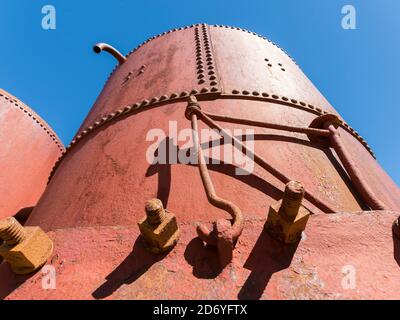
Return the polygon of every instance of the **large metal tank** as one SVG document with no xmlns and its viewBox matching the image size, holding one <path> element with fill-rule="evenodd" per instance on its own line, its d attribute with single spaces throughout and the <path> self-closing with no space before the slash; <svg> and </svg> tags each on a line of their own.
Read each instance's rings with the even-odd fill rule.
<svg viewBox="0 0 400 320">
<path fill-rule="evenodd" d="M 28 278 L 14 291 L 17 281 L 5 265 L 1 265 L 0 276 L 8 279 L 2 286 L 1 296 L 12 299 L 21 298 L 109 298 L 120 299 L 195 298 L 199 299 L 270 298 L 400 298 L 397 288 L 400 284 L 399 244 L 390 227 L 400 211 L 400 190 L 380 166 L 365 141 L 347 124 L 304 74 L 296 63 L 280 48 L 263 37 L 239 28 L 199 24 L 166 32 L 150 39 L 124 57 L 111 50 L 121 63 L 112 73 L 79 131 L 54 168 L 46 191 L 26 224 L 41 226 L 55 240 L 55 253 L 51 262 L 57 270 L 57 290 L 42 290 L 38 275 Z M 150 164 L 147 155 L 160 153 L 164 145 L 177 144 L 180 150 L 187 151 L 191 144 L 187 137 L 173 141 L 173 133 L 192 127 L 185 114 L 190 94 L 196 96 L 202 111 L 214 114 L 293 127 L 308 127 L 323 115 L 332 114 L 339 116 L 338 129 L 342 143 L 351 155 L 351 163 L 343 163 L 343 154 L 337 152 L 327 140 L 314 138 L 303 133 L 251 126 L 255 130 L 254 149 L 267 164 L 285 175 L 285 180 L 256 164 L 249 175 L 235 175 L 236 164 L 212 164 L 207 166 L 218 196 L 235 203 L 243 213 L 244 229 L 235 246 L 231 263 L 225 268 L 220 267 L 218 250 L 205 244 L 197 237 L 196 226 L 199 222 L 209 224 L 218 219 L 229 219 L 230 215 L 209 203 L 196 164 Z M 301 242 L 294 245 L 284 245 L 271 238 L 263 229 L 270 205 L 282 198 L 286 178 L 302 182 L 309 195 L 303 203 L 312 213 Z M 145 201 L 152 198 L 159 198 L 167 209 L 175 214 L 182 234 L 177 245 L 169 254 L 155 255 L 146 251 L 140 238 L 137 224 L 144 215 Z M 348 289 L 343 283 L 343 271 L 353 267 L 357 270 L 357 287 Z M 153 128 L 165 133 L 158 150 L 154 150 L 155 137 L 148 137 Z M 227 122 L 219 122 L 224 129 L 245 129 L 249 126 Z"/>
<path fill-rule="evenodd" d="M 0 89 L 0 201 L 0 218 L 3 218 L 16 215 L 24 220 L 35 205 L 46 187 L 48 176 L 56 161 L 64 150 L 64 147 L 54 132 L 38 115 L 22 102 L 17 99 L 13 96 L 5 91 Z"/>
</svg>

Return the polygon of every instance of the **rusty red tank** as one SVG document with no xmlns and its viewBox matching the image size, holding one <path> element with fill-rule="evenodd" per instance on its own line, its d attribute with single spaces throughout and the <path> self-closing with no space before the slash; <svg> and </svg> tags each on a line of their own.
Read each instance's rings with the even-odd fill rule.
<svg viewBox="0 0 400 320">
<path fill-rule="evenodd" d="M 31 109 L 12 95 L 0 89 L 0 143 L 1 147 L 0 152 L 0 219 L 16 215 L 23 220 L 35 205 L 46 187 L 48 176 L 52 168 L 64 149 L 63 145 L 50 127 Z"/>
<path fill-rule="evenodd" d="M 257 34 L 233 27 L 200 24 L 169 31 L 150 39 L 125 56 L 106 44 L 96 45 L 95 51 L 107 51 L 115 56 L 119 64 L 112 73 L 79 131 L 53 169 L 47 189 L 26 224 L 42 227 L 54 240 L 55 250 L 50 263 L 56 269 L 57 285 L 55 291 L 41 288 L 41 273 L 22 278 L 14 276 L 6 264 L 0 266 L 0 293 L 3 298 L 15 299 L 328 299 L 399 298 L 400 272 L 400 243 L 391 228 L 400 211 L 400 190 L 380 166 L 366 142 L 336 111 L 303 73 L 298 65 L 281 48 Z M 284 244 L 270 235 L 264 227 L 270 207 L 282 199 L 286 183 L 298 180 L 304 188 L 303 207 L 311 214 L 301 239 L 293 244 Z M 224 158 L 211 152 L 216 146 L 209 147 L 210 138 L 200 140 L 201 147 L 188 136 L 178 137 L 182 130 L 192 128 L 196 131 L 209 127 L 224 130 L 222 136 L 233 138 L 234 129 L 254 129 L 254 150 L 247 153 L 253 160 L 254 168 L 245 175 L 236 175 L 238 163 L 224 163 Z M 157 254 L 148 251 L 137 225 L 145 215 L 145 201 L 157 197 L 176 220 L 180 231 L 176 246 L 169 252 Z M 149 157 L 158 155 L 168 149 L 168 160 L 174 159 L 177 151 L 222 161 L 218 164 L 186 164 L 182 161 L 149 164 Z M 166 134 L 159 141 L 148 132 Z"/>
</svg>

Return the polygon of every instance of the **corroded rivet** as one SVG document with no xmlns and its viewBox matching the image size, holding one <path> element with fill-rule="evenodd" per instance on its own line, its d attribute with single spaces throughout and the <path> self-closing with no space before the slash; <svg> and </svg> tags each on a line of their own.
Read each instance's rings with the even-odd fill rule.
<svg viewBox="0 0 400 320">
<path fill-rule="evenodd" d="M 144 100 L 141 102 L 141 106 L 145 106 L 149 104 L 149 101 L 148 100 Z"/>
<path fill-rule="evenodd" d="M 279 99 L 279 96 L 278 96 L 274 94 L 272 96 L 273 99 Z"/>
<path fill-rule="evenodd" d="M 259 92 L 255 91 L 254 91 L 251 93 L 255 96 L 259 96 Z"/>
<path fill-rule="evenodd" d="M 216 81 L 212 81 L 211 80 L 210 85 L 214 86 L 218 84 Z"/>
<path fill-rule="evenodd" d="M 158 98 L 157 97 L 153 97 L 150 101 L 150 103 L 153 103 L 158 102 Z"/>
<path fill-rule="evenodd" d="M 264 97 L 269 97 L 269 94 L 265 92 L 263 92 L 262 95 Z"/>
<path fill-rule="evenodd" d="M 164 95 L 163 95 L 158 99 L 161 101 L 167 100 L 168 98 L 168 96 Z"/>
<path fill-rule="evenodd" d="M 198 90 L 194 89 L 192 90 L 191 90 L 190 94 L 197 94 L 198 92 Z"/>
<path fill-rule="evenodd" d="M 297 104 L 297 100 L 293 99 L 291 99 L 291 102 L 295 104 Z"/>
<path fill-rule="evenodd" d="M 305 105 L 307 104 L 302 101 L 300 101 L 300 105 L 305 106 L 307 106 Z"/>
<path fill-rule="evenodd" d="M 178 95 L 177 93 L 172 93 L 170 96 L 171 99 L 173 99 L 179 96 Z"/>
<path fill-rule="evenodd" d="M 181 92 L 180 96 L 182 97 L 187 96 L 190 94 L 186 91 L 182 91 L 184 92 Z"/>
<path fill-rule="evenodd" d="M 201 93 L 206 93 L 210 90 L 206 87 L 201 89 Z"/>
<path fill-rule="evenodd" d="M 235 89 L 231 91 L 233 92 L 231 93 L 236 94 L 237 94 L 241 93 L 237 90 Z"/>
<path fill-rule="evenodd" d="M 200 79 L 198 82 L 198 84 L 202 84 L 206 82 L 205 81 L 204 79 Z"/>
<path fill-rule="evenodd" d="M 282 100 L 286 101 L 290 100 L 288 98 L 283 96 L 282 99 Z"/>
<path fill-rule="evenodd" d="M 211 91 L 214 92 L 218 91 L 218 88 L 217 87 L 213 87 L 212 86 Z"/>
</svg>

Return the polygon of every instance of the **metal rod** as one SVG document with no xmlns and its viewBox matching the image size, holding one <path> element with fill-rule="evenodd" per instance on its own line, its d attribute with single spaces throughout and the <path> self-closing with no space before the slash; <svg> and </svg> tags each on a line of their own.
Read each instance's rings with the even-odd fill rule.
<svg viewBox="0 0 400 320">
<path fill-rule="evenodd" d="M 241 235 L 243 228 L 243 216 L 241 210 L 233 203 L 218 197 L 209 174 L 198 136 L 198 128 L 197 115 L 193 112 L 191 115 L 191 122 L 193 139 L 194 149 L 198 157 L 198 167 L 206 193 L 208 200 L 212 205 L 228 212 L 233 218 L 232 231 L 232 238 L 234 242 Z M 202 224 L 197 226 L 197 233 L 202 240 L 211 245 L 217 245 L 217 239 L 205 225 Z"/>
<path fill-rule="evenodd" d="M 202 113 L 206 115 L 213 120 L 231 123 L 234 123 L 259 127 L 268 128 L 286 131 L 302 133 L 310 135 L 324 136 L 328 137 L 330 134 L 329 130 L 323 129 L 310 128 L 291 126 L 277 124 L 257 121 L 246 119 L 237 118 L 221 115 L 213 114 L 204 112 Z"/>
<path fill-rule="evenodd" d="M 274 176 L 278 179 L 285 184 L 293 180 L 288 177 L 270 165 L 260 156 L 256 153 L 252 151 L 242 144 L 237 138 L 232 136 L 199 109 L 193 109 L 193 113 L 194 112 L 200 115 L 200 120 L 207 124 L 210 128 L 219 130 L 220 134 L 225 137 L 231 139 L 232 145 L 247 156 L 251 158 L 256 163 Z M 309 192 L 305 190 L 305 198 L 311 202 L 323 211 L 327 213 L 332 213 L 336 211 L 332 207 L 316 197 Z"/>
<path fill-rule="evenodd" d="M 331 144 L 350 177 L 353 184 L 356 189 L 369 207 L 373 210 L 388 210 L 384 203 L 379 200 L 370 188 L 366 180 L 362 176 L 361 172 L 356 163 L 352 160 L 351 156 L 347 151 L 340 137 L 339 131 L 336 128 L 332 123 L 326 123 L 325 126 L 330 132 L 330 140 Z"/>
</svg>

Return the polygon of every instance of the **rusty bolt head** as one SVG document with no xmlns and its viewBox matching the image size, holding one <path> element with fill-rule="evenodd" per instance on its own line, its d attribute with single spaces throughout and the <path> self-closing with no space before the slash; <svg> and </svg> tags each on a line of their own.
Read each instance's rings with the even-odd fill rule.
<svg viewBox="0 0 400 320">
<path fill-rule="evenodd" d="M 53 242 L 40 227 L 22 227 L 13 217 L 0 222 L 0 233 L 1 237 L 4 241 L 0 248 L 0 255 L 11 265 L 11 269 L 17 274 L 29 274 L 44 265 L 52 253 L 53 249 Z"/>
<path fill-rule="evenodd" d="M 271 236 L 285 243 L 293 243 L 300 240 L 302 231 L 305 229 L 307 222 L 311 213 L 304 207 L 300 205 L 304 195 L 304 189 L 300 182 L 294 181 L 290 181 L 286 186 L 283 199 L 272 205 L 270 207 L 266 223 L 265 224 L 265 228 Z"/>
<path fill-rule="evenodd" d="M 159 199 L 152 199 L 147 201 L 145 206 L 146 216 L 138 224 L 141 234 L 143 237 L 148 250 L 153 253 L 162 253 L 171 250 L 176 244 L 179 238 L 179 230 L 175 216 L 171 213 L 164 210 L 162 203 Z"/>
</svg>

